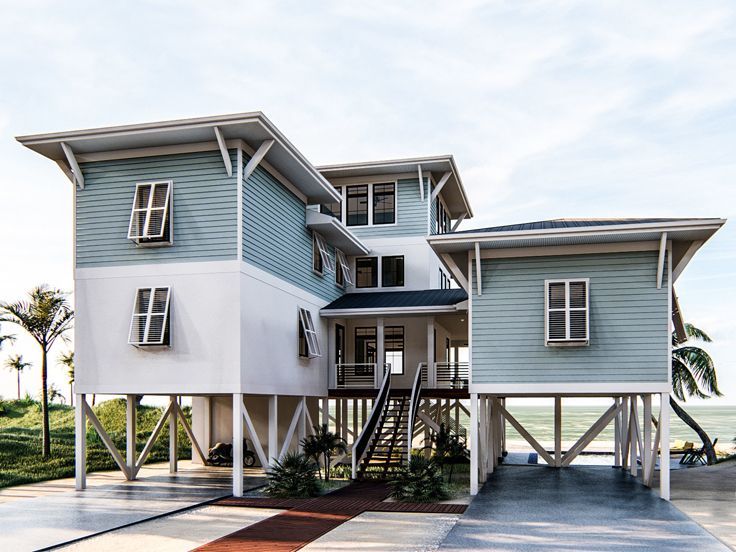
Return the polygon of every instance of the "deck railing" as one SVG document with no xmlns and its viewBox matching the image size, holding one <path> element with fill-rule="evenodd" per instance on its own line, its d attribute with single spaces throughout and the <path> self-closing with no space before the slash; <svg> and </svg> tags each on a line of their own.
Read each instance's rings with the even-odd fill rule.
<svg viewBox="0 0 736 552">
<path fill-rule="evenodd" d="M 353 364 L 339 364 L 335 365 L 336 373 L 336 388 L 342 389 L 355 388 L 375 388 L 375 377 L 376 363 L 355 363 Z"/>
<path fill-rule="evenodd" d="M 468 389 L 469 377 L 469 363 L 465 362 L 452 362 L 448 363 L 445 362 L 441 363 L 435 363 L 435 387 L 449 389 Z"/>
</svg>

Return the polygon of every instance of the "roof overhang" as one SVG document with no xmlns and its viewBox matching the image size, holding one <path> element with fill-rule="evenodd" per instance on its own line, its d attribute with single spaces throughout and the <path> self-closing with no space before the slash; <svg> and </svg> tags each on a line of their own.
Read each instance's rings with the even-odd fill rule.
<svg viewBox="0 0 736 552">
<path fill-rule="evenodd" d="M 218 140 L 242 140 L 254 150 L 269 139 L 274 141 L 263 159 L 274 167 L 308 198 L 309 203 L 324 203 L 341 200 L 334 188 L 286 138 L 262 112 L 252 112 L 218 116 L 175 120 L 53 133 L 20 136 L 16 137 L 19 142 L 30 149 L 64 166 L 69 160 L 69 152 L 64 152 L 64 144 L 70 149 L 77 161 L 84 162 L 86 156 L 123 150 L 139 150 L 149 148 L 161 148 L 191 144 L 212 143 L 214 149 L 218 149 Z"/>
<path fill-rule="evenodd" d="M 440 180 L 443 175 L 448 173 L 449 177 L 443 186 L 441 194 L 454 220 L 464 215 L 465 220 L 471 218 L 473 213 L 452 154 L 442 156 L 422 157 L 328 165 L 316 167 L 329 180 L 353 177 L 363 177 L 404 173 L 418 174 L 419 167 L 424 177 L 431 172 L 436 180 Z"/>
<path fill-rule="evenodd" d="M 677 268 L 673 274 L 673 281 L 679 275 L 695 253 L 727 220 L 714 217 L 713 219 L 685 219 L 663 222 L 582 227 L 488 232 L 472 232 L 452 233 L 430 236 L 426 239 L 438 256 L 448 255 L 453 258 L 460 269 L 467 273 L 467 252 L 474 249 L 477 243 L 480 250 L 507 250 L 520 249 L 529 248 L 553 248 L 559 246 L 566 246 L 650 242 L 659 241 L 665 233 L 673 245 L 673 266 Z M 555 249 L 550 249 L 548 254 L 555 254 Z M 497 256 L 503 256 L 503 251 L 499 251 Z"/>
<path fill-rule="evenodd" d="M 443 305 L 404 307 L 371 308 L 335 309 L 321 309 L 320 316 L 327 318 L 345 318 L 368 317 L 379 317 L 421 315 L 449 314 L 467 311 L 467 300 L 454 305 Z"/>
<path fill-rule="evenodd" d="M 348 255 L 367 255 L 371 250 L 355 236 L 339 221 L 335 217 L 322 213 L 313 209 L 306 208 L 306 226 L 322 235 L 328 242 L 339 249 L 344 253 Z"/>
</svg>

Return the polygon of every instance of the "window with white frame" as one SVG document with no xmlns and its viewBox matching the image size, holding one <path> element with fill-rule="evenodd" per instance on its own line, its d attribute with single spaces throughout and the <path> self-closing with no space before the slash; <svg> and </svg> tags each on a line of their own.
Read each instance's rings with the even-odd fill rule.
<svg viewBox="0 0 736 552">
<path fill-rule="evenodd" d="M 158 181 L 158 182 L 137 183 L 130 219 L 128 238 L 139 244 L 167 244 L 172 242 L 172 215 L 171 210 L 173 181 Z"/>
<path fill-rule="evenodd" d="M 129 335 L 129 344 L 138 346 L 159 345 L 170 345 L 169 318 L 171 287 L 146 287 L 136 289 L 134 305 Z"/>
<path fill-rule="evenodd" d="M 545 280 L 545 295 L 546 317 L 545 323 L 546 333 L 545 340 L 547 345 L 566 344 L 587 345 L 589 341 L 589 279 L 568 279 L 564 280 Z"/>
<path fill-rule="evenodd" d="M 336 248 L 335 250 L 336 256 L 336 282 L 340 285 L 355 285 L 352 276 L 349 264 L 345 255 L 342 251 Z"/>
<path fill-rule="evenodd" d="M 299 308 L 299 339 L 298 348 L 299 356 L 310 358 L 320 357 L 321 355 L 318 338 L 313 323 L 311 313 L 308 309 Z"/>
<path fill-rule="evenodd" d="M 333 260 L 329 253 L 327 244 L 322 236 L 315 232 L 313 234 L 313 269 L 321 274 L 322 274 L 325 269 L 328 272 L 334 272 L 335 268 Z"/>
</svg>

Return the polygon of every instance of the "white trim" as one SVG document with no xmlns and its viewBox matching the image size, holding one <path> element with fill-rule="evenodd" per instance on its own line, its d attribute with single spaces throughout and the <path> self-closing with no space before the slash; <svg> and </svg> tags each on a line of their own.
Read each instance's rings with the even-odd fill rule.
<svg viewBox="0 0 736 552">
<path fill-rule="evenodd" d="M 471 378 L 469 389 L 470 393 L 488 394 L 502 396 L 526 395 L 531 396 L 611 396 L 644 393 L 658 393 L 669 392 L 671 388 L 670 384 L 666 382 L 646 382 L 638 383 L 634 382 L 578 383 L 473 383 Z"/>
<path fill-rule="evenodd" d="M 420 195 L 421 202 L 424 202 L 424 198 L 425 194 L 424 190 L 423 181 L 424 180 L 423 175 L 421 164 L 417 164 L 418 179 L 419 183 L 418 182 L 419 187 Z"/>
<path fill-rule="evenodd" d="M 321 275 L 325 272 L 331 273 L 335 273 L 335 264 L 329 253 L 326 242 L 322 235 L 315 231 L 313 231 L 313 247 L 312 256 L 313 270 Z M 315 250 L 314 252 L 315 245 L 321 261 L 322 269 L 320 273 L 314 266 Z"/>
<path fill-rule="evenodd" d="M 657 289 L 661 289 L 662 285 L 662 281 L 664 273 L 665 257 L 667 246 L 667 232 L 663 232 L 661 238 L 659 246 L 659 254 L 658 258 L 656 284 Z"/>
<path fill-rule="evenodd" d="M 136 183 L 129 222 L 128 239 L 134 241 L 138 246 L 155 245 L 173 245 L 173 180 L 161 180 L 159 181 L 146 181 Z M 159 233 L 150 233 L 151 216 L 154 211 L 163 211 L 161 227 Z M 166 193 L 163 206 L 154 207 L 153 203 L 157 187 L 166 186 Z M 139 193 L 145 187 L 149 188 L 146 207 L 138 207 Z M 135 217 L 136 213 L 144 214 L 145 218 L 142 233 L 133 227 L 138 223 Z M 169 240 L 164 239 L 167 228 L 169 232 Z"/>
<path fill-rule="evenodd" d="M 220 152 L 222 156 L 226 171 L 228 177 L 232 177 L 232 164 L 226 144 L 219 127 L 215 126 L 213 128 L 216 138 Z"/>
<path fill-rule="evenodd" d="M 585 346 L 589 345 L 590 339 L 590 282 L 589 278 L 572 278 L 570 279 L 545 279 L 544 283 L 545 305 L 544 309 L 545 346 Z M 550 312 L 560 312 L 561 310 L 565 315 L 565 338 L 551 339 L 549 333 L 550 329 L 549 322 L 549 318 Z M 571 337 L 571 312 L 585 312 L 586 317 L 585 338 L 575 338 Z M 575 283 L 585 283 L 585 307 L 570 307 L 570 284 Z M 564 284 L 565 307 L 552 309 L 549 303 L 549 294 L 550 286 L 557 284 Z"/>
<path fill-rule="evenodd" d="M 85 184 L 83 172 L 79 166 L 76 158 L 74 153 L 72 149 L 69 145 L 62 141 L 60 145 L 70 167 L 77 185 L 80 189 L 84 189 L 84 184 Z"/>
<path fill-rule="evenodd" d="M 298 308 L 300 326 L 305 337 L 306 350 L 308 358 L 322 357 L 319 340 L 319 337 L 314 327 L 311 313 L 308 309 L 301 307 Z"/>
<path fill-rule="evenodd" d="M 480 251 L 480 246 L 477 241 L 475 244 L 475 259 L 476 271 L 477 289 L 477 293 L 480 297 L 482 294 L 482 273 Z"/>
<path fill-rule="evenodd" d="M 335 248 L 336 264 L 336 268 L 335 272 L 337 278 L 337 265 L 339 265 L 342 272 L 343 280 L 342 287 L 350 286 L 354 286 L 354 280 L 351 268 L 349 262 L 346 257 L 342 250 Z"/>
<path fill-rule="evenodd" d="M 261 143 L 256 151 L 252 154 L 251 158 L 246 165 L 243 174 L 243 180 L 247 180 L 259 165 L 275 142 L 272 138 L 268 140 L 265 140 Z"/>
<path fill-rule="evenodd" d="M 468 279 L 465 277 L 460 268 L 450 254 L 444 253 L 438 255 L 440 259 L 450 272 L 460 287 L 466 291 L 466 293 L 470 294 L 470 289 Z"/>
<path fill-rule="evenodd" d="M 171 291 L 171 286 L 158 286 L 156 287 L 138 287 L 135 291 L 133 310 L 129 332 L 128 344 L 136 346 L 156 346 L 161 345 L 166 346 L 170 345 L 170 336 L 166 336 L 166 330 L 169 319 Z M 163 315 L 161 334 L 160 339 L 153 341 L 149 339 L 149 333 L 153 317 Z M 166 298 L 163 312 L 154 312 L 154 307 L 156 292 L 166 290 Z M 149 291 L 148 307 L 146 312 L 138 312 L 140 300 L 140 295 L 142 291 Z M 141 318 L 145 320 L 144 331 L 142 340 L 133 340 L 134 328 L 139 327 L 137 321 Z"/>
<path fill-rule="evenodd" d="M 465 219 L 467 215 L 467 213 L 463 213 L 457 218 L 451 228 L 451 232 L 455 232 L 459 226 Z"/>
<path fill-rule="evenodd" d="M 237 260 L 242 262 L 243 256 L 243 210 L 244 206 L 243 189 L 244 184 L 243 173 L 243 151 L 241 147 L 236 147 L 237 157 L 236 161 L 237 165 L 236 172 L 237 214 Z"/>
<path fill-rule="evenodd" d="M 428 306 L 406 307 L 363 309 L 331 309 L 327 310 L 323 309 L 320 312 L 320 316 L 324 318 L 359 317 L 391 316 L 432 314 L 455 313 L 463 310 L 457 308 L 456 305 L 442 305 L 440 306 Z M 465 303 L 464 301 L 457 305 Z"/>
<path fill-rule="evenodd" d="M 593 254 L 641 251 L 656 251 L 659 247 L 659 241 L 636 241 L 632 242 L 624 242 L 593 244 L 563 245 L 532 247 L 522 247 L 511 249 L 482 249 L 481 254 L 481 259 L 514 258 L 520 258 L 549 256 Z"/>
</svg>

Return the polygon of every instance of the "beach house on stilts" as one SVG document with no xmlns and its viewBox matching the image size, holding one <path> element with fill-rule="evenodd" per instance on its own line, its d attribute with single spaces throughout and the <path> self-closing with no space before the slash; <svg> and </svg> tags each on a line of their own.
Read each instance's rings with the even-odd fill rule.
<svg viewBox="0 0 736 552">
<path fill-rule="evenodd" d="M 667 459 L 670 331 L 684 335 L 672 285 L 698 249 L 725 222 L 719 219 L 559 220 L 476 230 L 459 229 L 473 214 L 452 155 L 314 167 L 261 112 L 18 137 L 20 143 L 56 162 L 73 184 L 74 235 L 77 488 L 85 488 L 86 424 L 90 420 L 127 479 L 134 479 L 164 425 L 183 425 L 193 445 L 193 460 L 206 463 L 206 450 L 216 442 L 233 442 L 233 495 L 243 495 L 243 438 L 252 442 L 259 465 L 266 467 L 299 444 L 314 426 L 323 422 L 349 442 L 349 455 L 336 461 L 350 464 L 353 477 L 387 475 L 443 428 L 468 440 L 471 448 L 471 493 L 475 493 L 504 453 L 506 424 L 511 423 L 551 467 L 566 467 L 609 423 L 616 426 L 616 462 L 636 475 L 640 458 L 644 482 L 652 482 L 657 452 Z M 562 399 L 581 396 L 611 397 L 611 407 L 568 451 L 561 451 Z M 513 416 L 507 397 L 554 397 L 555 451 L 546 451 Z M 124 454 L 117 449 L 85 399 L 90 393 L 127 396 L 127 446 Z M 135 451 L 135 412 L 139 395 L 167 396 L 167 407 L 142 453 Z M 176 472 L 176 431 L 170 431 L 170 466 Z M 180 407 L 181 396 L 192 397 L 191 425 Z M 651 422 L 653 396 L 662 405 L 655 431 Z M 662 496 L 668 498 L 668 469 L 661 476 Z"/>
</svg>

